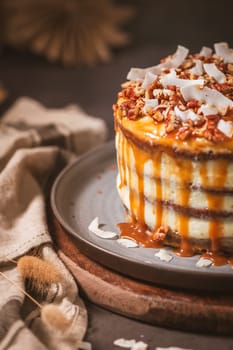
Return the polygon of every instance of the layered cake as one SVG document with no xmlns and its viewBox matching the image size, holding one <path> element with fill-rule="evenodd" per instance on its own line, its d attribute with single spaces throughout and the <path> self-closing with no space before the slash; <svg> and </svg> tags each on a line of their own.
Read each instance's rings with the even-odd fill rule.
<svg viewBox="0 0 233 350">
<path fill-rule="evenodd" d="M 233 253 L 233 50 L 225 43 L 215 43 L 214 50 L 204 46 L 198 54 L 190 54 L 187 48 L 179 46 L 174 54 L 162 60 L 160 64 L 147 68 L 133 68 L 129 71 L 126 82 L 122 84 L 122 89 L 119 93 L 117 102 L 113 106 L 114 114 L 118 168 L 117 188 L 122 202 L 128 214 L 129 222 L 120 224 L 122 235 L 136 240 L 146 246 L 153 246 L 169 245 L 177 248 L 177 252 L 186 256 L 199 252 L 205 252 L 211 256 L 218 256 L 224 253 Z"/>
</svg>

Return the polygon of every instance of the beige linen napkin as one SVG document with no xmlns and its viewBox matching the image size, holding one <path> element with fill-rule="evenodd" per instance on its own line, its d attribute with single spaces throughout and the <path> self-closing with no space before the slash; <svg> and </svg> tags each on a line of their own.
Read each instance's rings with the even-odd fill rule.
<svg viewBox="0 0 233 350">
<path fill-rule="evenodd" d="M 63 109 L 47 109 L 37 102 L 28 98 L 20 98 L 3 117 L 0 122 L 0 238 L 1 242 L 0 257 L 0 272 L 16 284 L 11 283 L 1 275 L 0 282 L 0 349 L 63 349 L 78 349 L 85 334 L 87 323 L 87 316 L 85 307 L 78 294 L 78 288 L 73 278 L 54 251 L 47 222 L 46 206 L 49 195 L 49 188 L 57 173 L 74 158 L 73 154 L 80 154 L 92 147 L 104 141 L 106 134 L 106 127 L 102 120 L 88 116 L 77 106 L 69 106 Z M 21 317 L 25 296 L 15 285 L 25 289 L 24 281 L 12 259 L 16 259 L 25 254 L 35 254 L 45 261 L 50 261 L 61 274 L 61 280 L 56 285 L 52 284 L 43 300 L 41 300 L 42 312 L 38 307 L 25 318 Z M 69 321 L 66 325 L 65 330 L 56 326 L 54 319 L 50 323 L 41 317 L 44 307 L 51 302 L 58 307 Z"/>
</svg>

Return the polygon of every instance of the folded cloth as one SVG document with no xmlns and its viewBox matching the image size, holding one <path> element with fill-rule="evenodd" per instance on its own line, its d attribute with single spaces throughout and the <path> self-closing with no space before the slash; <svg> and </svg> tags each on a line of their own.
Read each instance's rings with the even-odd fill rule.
<svg viewBox="0 0 233 350">
<path fill-rule="evenodd" d="M 62 109 L 50 109 L 46 108 L 36 101 L 27 97 L 20 97 L 14 104 L 3 116 L 0 123 L 0 140 L 1 144 L 0 153 L 0 170 L 14 153 L 16 149 L 23 148 L 28 148 L 40 146 L 55 145 L 67 149 L 76 154 L 80 154 L 101 143 L 106 139 L 106 127 L 103 120 L 89 116 L 77 105 L 70 105 Z"/>
<path fill-rule="evenodd" d="M 106 134 L 106 127 L 102 120 L 88 116 L 78 106 L 71 106 L 61 110 L 47 109 L 37 102 L 27 98 L 20 98 L 3 117 L 0 123 L 0 191 L 1 195 L 0 208 L 0 237 L 1 241 L 0 264 L 0 350 L 5 349 L 75 349 L 79 348 L 86 331 L 87 323 L 87 315 L 85 307 L 78 293 L 78 287 L 69 272 L 54 251 L 47 220 L 46 203 L 50 186 L 55 177 L 62 168 L 74 159 L 74 154 L 79 154 L 104 141 Z M 33 254 L 40 257 L 42 261 L 51 263 L 59 272 L 61 277 L 59 281 L 48 286 L 48 290 L 40 302 L 40 306 L 21 319 L 25 302 L 25 282 L 14 260 L 26 254 Z M 63 315 L 65 322 L 61 322 L 58 315 Z M 53 309 L 48 309 L 48 305 L 54 305 Z"/>
</svg>

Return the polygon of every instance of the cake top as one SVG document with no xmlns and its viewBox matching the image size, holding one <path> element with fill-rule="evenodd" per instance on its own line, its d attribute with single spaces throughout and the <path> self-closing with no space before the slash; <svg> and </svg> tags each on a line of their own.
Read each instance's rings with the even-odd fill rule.
<svg viewBox="0 0 233 350">
<path fill-rule="evenodd" d="M 199 138 L 208 140 L 212 143 L 222 142 L 233 139 L 233 49 L 230 49 L 227 43 L 222 42 L 214 44 L 214 50 L 204 46 L 198 54 L 189 54 L 189 50 L 183 46 L 179 46 L 174 54 L 169 56 L 162 60 L 160 64 L 147 68 L 131 68 L 127 76 L 128 81 L 122 84 L 122 90 L 118 95 L 118 100 L 113 109 L 123 118 L 136 122 L 142 120 L 153 122 L 154 128 L 160 128 L 160 136 L 170 137 L 171 136 L 177 140 L 186 140 Z"/>
</svg>

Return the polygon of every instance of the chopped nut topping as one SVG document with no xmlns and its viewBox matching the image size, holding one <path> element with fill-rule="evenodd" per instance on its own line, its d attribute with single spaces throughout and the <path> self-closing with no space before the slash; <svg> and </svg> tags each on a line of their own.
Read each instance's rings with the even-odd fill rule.
<svg viewBox="0 0 233 350">
<path fill-rule="evenodd" d="M 229 63 L 228 65 L 227 63 L 227 71 L 231 74 L 233 74 L 233 63 Z"/>
<path fill-rule="evenodd" d="M 165 123 L 164 133 L 163 137 L 173 136 L 181 141 L 196 137 L 203 138 L 211 142 L 221 142 L 232 136 L 229 134 L 221 132 L 217 127 L 219 120 L 225 120 L 233 122 L 233 62 L 231 62 L 231 51 L 220 43 L 215 46 L 217 53 L 211 54 L 211 49 L 205 48 L 206 53 L 202 50 L 200 54 L 192 55 L 187 55 L 187 49 L 182 48 L 183 62 L 179 61 L 179 67 L 174 56 L 169 56 L 161 60 L 162 65 L 151 67 L 152 77 L 154 73 L 153 69 L 157 70 L 154 81 L 148 81 L 148 73 L 147 76 L 147 84 L 143 84 L 143 79 L 128 81 L 122 84 L 122 91 L 118 94 L 119 102 L 113 105 L 114 112 L 131 120 L 135 120 L 148 116 L 152 119 L 155 124 L 161 123 Z M 194 87 L 193 98 L 189 97 L 184 99 L 182 86 L 188 86 L 190 85 Z M 212 97 L 202 99 L 203 94 L 211 92 L 210 89 L 215 91 Z M 154 105 L 147 102 L 147 108 L 145 108 L 145 100 L 158 100 L 158 104 Z M 224 53 L 224 57 L 219 56 L 222 49 Z M 171 62 L 177 66 L 171 68 Z M 198 64 L 199 69 L 193 69 Z M 150 72 L 150 69 L 145 69 L 145 72 Z M 216 113 L 210 115 L 207 113 Z M 171 80 L 172 84 L 168 84 Z"/>
<path fill-rule="evenodd" d="M 153 231 L 152 239 L 157 242 L 159 243 L 163 243 L 170 229 L 169 226 L 163 225 L 161 226 L 154 232 Z"/>
</svg>

